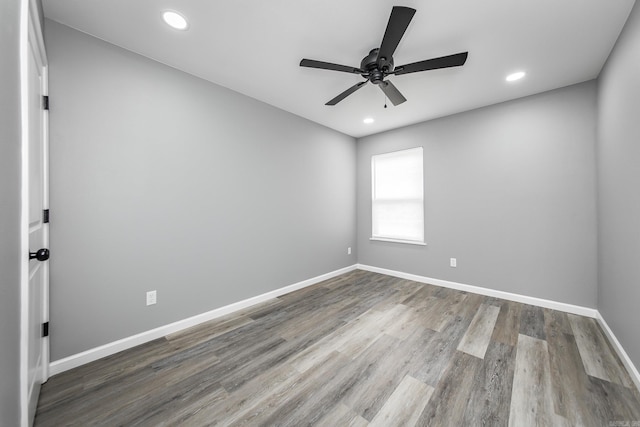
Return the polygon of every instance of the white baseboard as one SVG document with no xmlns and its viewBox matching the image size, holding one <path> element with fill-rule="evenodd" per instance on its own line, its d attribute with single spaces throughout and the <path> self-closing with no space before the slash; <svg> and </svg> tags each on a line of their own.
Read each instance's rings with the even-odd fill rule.
<svg viewBox="0 0 640 427">
<path fill-rule="evenodd" d="M 640 390 L 640 374 L 599 312 L 595 309 L 527 296 L 428 277 L 360 264 L 357 264 L 337 270 L 281 288 L 201 314 L 153 329 L 64 358 L 55 361 L 50 364 L 50 375 L 55 375 L 110 355 L 220 317 L 235 312 L 280 296 L 315 284 L 349 272 L 358 269 L 369 271 L 405 279 L 483 295 L 542 307 L 594 318 L 598 321 L 626 367 L 639 390 Z"/>
<path fill-rule="evenodd" d="M 607 336 L 608 340 L 612 344 L 639 391 L 640 391 L 640 373 L 633 363 L 624 349 L 602 316 L 599 311 L 596 318 L 598 322 Z"/>
<path fill-rule="evenodd" d="M 508 300 L 561 311 L 593 318 L 597 318 L 598 311 L 595 309 L 579 306 L 533 297 L 517 294 L 486 288 L 454 282 L 422 276 L 381 268 L 365 265 L 357 264 L 358 269 L 369 271 L 423 283 L 431 284 L 439 286 L 482 295 L 504 299 Z"/>
<path fill-rule="evenodd" d="M 596 319 L 601 326 L 608 339 L 612 344 L 630 375 L 636 386 L 640 391 L 640 373 L 598 310 L 590 308 L 522 295 L 501 291 L 465 284 L 421 276 L 367 265 L 357 264 L 357 269 L 369 271 L 414 281 L 422 283 L 426 283 L 449 288 L 508 300 L 556 310 L 578 315 L 584 316 Z"/>
<path fill-rule="evenodd" d="M 76 354 L 54 361 L 50 365 L 50 375 L 52 376 L 99 359 L 136 346 L 214 319 L 249 307 L 297 290 L 301 289 L 357 269 L 355 264 L 281 288 L 222 307 L 185 319 L 147 331 Z"/>
</svg>

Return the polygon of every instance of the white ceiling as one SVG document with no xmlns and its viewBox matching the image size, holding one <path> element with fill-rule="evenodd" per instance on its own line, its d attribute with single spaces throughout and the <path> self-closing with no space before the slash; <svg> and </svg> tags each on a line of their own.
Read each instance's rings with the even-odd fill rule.
<svg viewBox="0 0 640 427">
<path fill-rule="evenodd" d="M 359 137 L 592 79 L 597 77 L 626 20 L 635 0 L 378 0 L 231 0 L 43 0 L 46 17 L 130 50 L 355 137 Z M 393 5 L 414 7 L 417 11 L 394 56 L 396 66 L 469 50 L 468 62 L 462 67 L 389 77 L 409 101 L 383 109 L 384 95 L 375 85 L 369 84 L 334 107 L 323 104 L 362 79 L 359 75 L 299 67 L 300 59 L 306 58 L 359 67 L 361 59 L 381 42 Z M 161 12 L 168 9 L 179 11 L 188 19 L 190 27 L 185 33 L 171 29 L 161 20 Z M 505 75 L 518 70 L 527 71 L 527 78 L 515 83 L 504 82 Z M 374 117 L 374 124 L 363 124 L 364 117 Z"/>
</svg>

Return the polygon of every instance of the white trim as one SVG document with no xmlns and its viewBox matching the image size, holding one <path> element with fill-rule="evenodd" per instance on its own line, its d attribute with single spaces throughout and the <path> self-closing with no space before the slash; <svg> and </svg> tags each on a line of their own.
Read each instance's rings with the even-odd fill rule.
<svg viewBox="0 0 640 427">
<path fill-rule="evenodd" d="M 606 335 L 609 341 L 615 349 L 635 384 L 638 390 L 640 390 L 640 373 L 633 363 L 628 355 L 604 319 L 600 312 L 598 312 L 596 318 Z"/>
<path fill-rule="evenodd" d="M 284 287 L 222 307 L 185 319 L 147 331 L 128 337 L 52 362 L 49 368 L 49 372 L 52 376 L 99 359 L 133 347 L 197 325 L 228 314 L 232 313 L 277 297 L 312 285 L 355 270 L 356 264 L 349 266 Z"/>
<path fill-rule="evenodd" d="M 598 313 L 596 309 L 568 304 L 554 301 L 486 288 L 454 282 L 406 273 L 367 265 L 357 264 L 358 269 L 379 273 L 410 280 L 422 283 L 426 283 L 453 289 L 484 295 L 537 306 L 593 318 L 596 318 Z"/>
<path fill-rule="evenodd" d="M 43 143 L 43 209 L 49 209 L 50 191 L 49 184 L 50 180 L 49 171 L 50 152 L 49 147 L 49 111 L 42 109 Z M 42 264 L 43 272 L 42 309 L 42 323 L 48 323 L 50 319 L 50 272 L 49 261 Z M 42 356 L 43 360 L 42 367 L 42 383 L 46 382 L 49 377 L 50 347 L 50 337 L 42 337 Z M 45 56 L 45 63 L 42 69 L 42 92 L 44 96 L 48 96 L 48 63 Z M 43 222 L 43 247 L 50 248 L 50 233 L 49 224 Z M 46 54 L 43 46 L 43 53 Z"/>
<path fill-rule="evenodd" d="M 42 110 L 43 152 L 43 175 L 44 179 L 43 188 L 43 209 L 50 209 L 50 155 L 49 122 L 49 110 Z M 48 59 L 44 42 L 44 38 L 43 29 L 40 24 L 39 10 L 37 4 L 34 0 L 30 0 L 32 9 L 37 17 L 38 24 L 35 29 L 37 34 L 37 39 L 42 61 L 42 96 L 49 96 L 49 76 Z M 42 266 L 44 275 L 42 301 L 42 322 L 47 323 L 50 319 L 50 271 L 49 262 L 45 262 Z M 42 383 L 46 382 L 49 377 L 50 351 L 50 337 L 42 337 Z M 49 224 L 43 224 L 43 247 L 50 248 L 50 235 Z"/>
<path fill-rule="evenodd" d="M 29 140 L 28 105 L 28 81 L 27 76 L 29 48 L 29 2 L 24 0 L 20 2 L 19 43 L 21 112 L 21 182 L 20 244 L 21 266 L 20 294 L 21 298 L 20 343 L 19 391 L 20 395 L 20 426 L 28 426 L 28 338 L 29 306 L 28 302 L 29 272 L 28 254 L 29 250 L 29 239 L 28 232 L 29 228 L 28 209 L 29 197 L 28 188 L 28 144 Z"/>
<path fill-rule="evenodd" d="M 369 238 L 370 241 L 379 241 L 396 243 L 409 244 L 421 246 L 427 246 L 427 244 L 423 241 L 404 240 L 400 239 L 387 238 L 381 237 L 376 237 L 374 236 Z"/>
<path fill-rule="evenodd" d="M 38 57 L 37 59 L 41 61 L 38 65 L 43 68 L 48 67 L 48 61 L 44 41 L 44 37 L 40 23 L 40 17 L 38 8 L 36 0 L 28 0 L 29 4 L 29 19 L 31 19 L 32 24 L 31 28 L 34 38 L 31 40 L 36 43 L 35 47 L 37 48 L 38 52 Z M 44 96 L 48 93 L 43 93 Z"/>
</svg>

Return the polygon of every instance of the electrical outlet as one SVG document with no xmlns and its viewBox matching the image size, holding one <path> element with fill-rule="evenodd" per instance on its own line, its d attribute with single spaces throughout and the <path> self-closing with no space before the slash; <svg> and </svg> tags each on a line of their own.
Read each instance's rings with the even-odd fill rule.
<svg viewBox="0 0 640 427">
<path fill-rule="evenodd" d="M 157 300 L 157 295 L 156 290 L 152 290 L 154 291 L 148 291 L 146 294 L 146 304 L 147 306 L 156 304 Z"/>
<path fill-rule="evenodd" d="M 348 255 L 351 255 L 352 251 L 351 253 L 351 247 L 348 247 L 347 252 Z"/>
<path fill-rule="evenodd" d="M 453 268 L 457 267 L 457 259 L 455 258 L 450 258 L 450 267 L 454 267 Z"/>
</svg>

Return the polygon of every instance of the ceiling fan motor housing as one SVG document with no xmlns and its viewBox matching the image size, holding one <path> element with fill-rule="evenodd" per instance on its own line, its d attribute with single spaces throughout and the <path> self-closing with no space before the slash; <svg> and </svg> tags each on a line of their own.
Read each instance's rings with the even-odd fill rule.
<svg viewBox="0 0 640 427">
<path fill-rule="evenodd" d="M 360 69 L 368 72 L 361 75 L 368 79 L 371 83 L 378 84 L 382 83 L 384 77 L 394 69 L 393 58 L 380 58 L 380 65 L 378 62 L 378 48 L 371 50 L 369 54 L 361 61 Z"/>
</svg>

